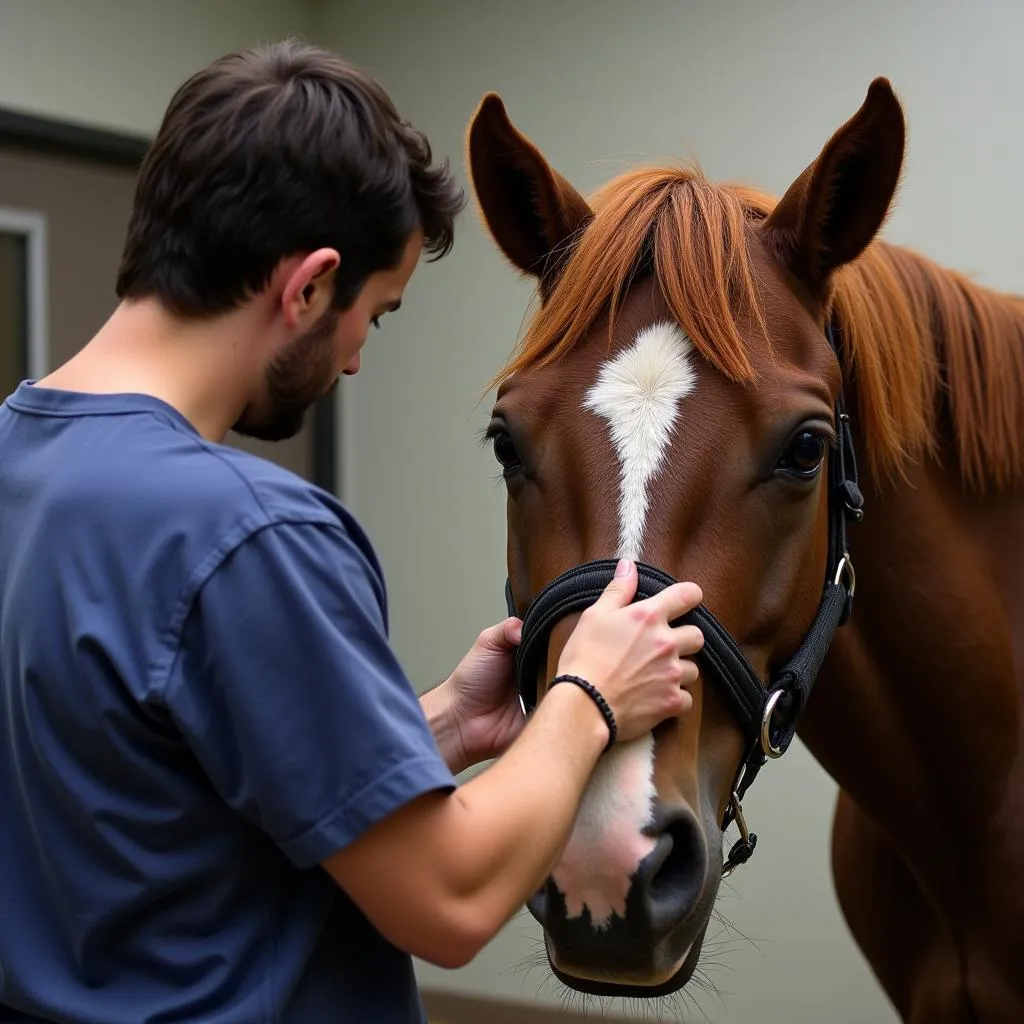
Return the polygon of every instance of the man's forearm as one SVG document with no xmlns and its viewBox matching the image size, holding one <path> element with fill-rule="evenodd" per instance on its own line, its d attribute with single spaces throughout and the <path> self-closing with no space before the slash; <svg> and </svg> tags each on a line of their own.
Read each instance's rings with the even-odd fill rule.
<svg viewBox="0 0 1024 1024">
<path fill-rule="evenodd" d="M 570 830 L 582 792 L 607 739 L 607 728 L 589 698 L 574 687 L 556 687 L 520 740 L 489 771 L 465 784 L 451 798 L 453 815 L 462 819 L 460 843 L 441 861 L 452 869 L 447 891 L 460 895 L 494 930 L 519 908 L 525 895 L 535 890 L 549 873 Z"/>
<path fill-rule="evenodd" d="M 420 703 L 439 748 L 441 754 L 452 773 L 457 775 L 471 766 L 466 754 L 453 708 L 449 684 L 445 681 L 419 696 Z"/>
</svg>

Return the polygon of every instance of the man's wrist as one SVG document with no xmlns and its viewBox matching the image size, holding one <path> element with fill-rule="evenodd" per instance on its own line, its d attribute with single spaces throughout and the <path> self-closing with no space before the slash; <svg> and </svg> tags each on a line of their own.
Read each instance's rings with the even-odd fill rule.
<svg viewBox="0 0 1024 1024">
<path fill-rule="evenodd" d="M 421 696 L 420 703 L 443 758 L 454 775 L 471 767 L 472 763 L 465 749 L 455 705 L 450 677 Z"/>
<path fill-rule="evenodd" d="M 585 692 L 600 712 L 608 730 L 608 736 L 605 749 L 609 749 L 615 744 L 617 737 L 617 724 L 613 711 L 601 692 L 586 679 L 574 674 L 561 673 L 552 680 L 551 686 L 562 684 L 578 686 L 581 690 Z"/>
<path fill-rule="evenodd" d="M 571 731 L 574 735 L 587 736 L 598 755 L 604 752 L 609 740 L 609 728 L 598 706 L 583 689 L 566 682 L 551 685 L 538 711 L 547 704 L 549 713 L 553 713 L 557 706 L 559 713 L 566 713 L 572 716 L 573 727 Z"/>
</svg>

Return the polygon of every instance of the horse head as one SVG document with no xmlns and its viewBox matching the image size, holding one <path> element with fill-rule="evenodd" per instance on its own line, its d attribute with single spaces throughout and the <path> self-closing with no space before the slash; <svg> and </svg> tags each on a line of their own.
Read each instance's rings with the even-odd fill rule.
<svg viewBox="0 0 1024 1024">
<path fill-rule="evenodd" d="M 842 394 L 845 363 L 829 329 L 835 282 L 871 244 L 887 215 L 900 177 L 904 148 L 903 112 L 887 81 L 877 79 L 857 113 L 841 126 L 778 202 L 749 188 L 711 183 L 692 167 L 644 167 L 624 173 L 586 200 L 512 124 L 498 95 L 485 96 L 468 131 L 468 161 L 473 187 L 486 228 L 514 268 L 536 280 L 539 304 L 516 353 L 495 380 L 499 390 L 487 431 L 507 487 L 507 554 L 510 607 L 534 610 L 557 580 L 564 599 L 590 570 L 593 596 L 610 573 L 606 560 L 626 556 L 652 568 L 645 578 L 654 590 L 670 578 L 696 580 L 705 595 L 702 623 L 716 636 L 693 691 L 693 712 L 603 756 L 584 795 L 573 832 L 550 876 L 528 905 L 544 931 L 548 958 L 556 975 L 571 987 L 596 994 L 659 996 L 683 987 L 694 972 L 723 872 L 723 828 L 738 816 L 748 855 L 752 847 L 739 804 L 743 780 L 788 742 L 811 679 L 785 686 L 772 683 L 802 658 L 815 668 L 853 593 L 846 561 L 836 564 L 836 488 L 846 488 L 845 511 L 859 516 Z M 550 600 L 519 679 L 529 704 L 540 699 L 579 613 L 579 602 Z M 827 628 L 816 633 L 830 599 Z"/>
</svg>

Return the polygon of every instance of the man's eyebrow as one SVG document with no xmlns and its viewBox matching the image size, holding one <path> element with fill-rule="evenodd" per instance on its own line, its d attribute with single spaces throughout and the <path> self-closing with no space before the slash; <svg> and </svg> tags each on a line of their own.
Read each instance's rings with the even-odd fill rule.
<svg viewBox="0 0 1024 1024">
<path fill-rule="evenodd" d="M 397 312 L 401 308 L 402 302 L 400 298 L 391 303 L 386 306 L 385 309 L 386 312 Z"/>
</svg>

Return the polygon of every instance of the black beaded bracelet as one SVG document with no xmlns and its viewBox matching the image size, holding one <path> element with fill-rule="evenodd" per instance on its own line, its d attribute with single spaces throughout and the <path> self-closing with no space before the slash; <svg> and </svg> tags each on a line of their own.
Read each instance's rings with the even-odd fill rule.
<svg viewBox="0 0 1024 1024">
<path fill-rule="evenodd" d="M 603 696 L 591 683 L 584 679 L 573 675 L 564 674 L 555 677 L 552 681 L 551 686 L 561 682 L 572 682 L 584 690 L 593 700 L 603 715 L 609 730 L 609 739 L 604 751 L 606 751 L 613 746 L 617 738 L 617 725 L 612 710 Z"/>
</svg>

